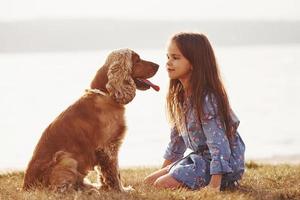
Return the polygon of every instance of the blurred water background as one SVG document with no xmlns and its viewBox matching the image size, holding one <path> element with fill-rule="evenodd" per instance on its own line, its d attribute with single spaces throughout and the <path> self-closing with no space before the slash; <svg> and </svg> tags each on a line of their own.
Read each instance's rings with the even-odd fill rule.
<svg viewBox="0 0 300 200">
<path fill-rule="evenodd" d="M 278 155 L 288 155 L 299 154 L 300 138 L 299 114 L 300 90 L 299 76 L 300 72 L 300 45 L 280 45 L 276 46 L 254 46 L 220 47 L 215 49 L 218 60 L 233 108 L 241 120 L 239 131 L 247 144 L 246 159 L 263 158 Z M 46 126 L 61 112 L 80 97 L 84 93 L 84 89 L 89 87 L 89 83 L 109 52 L 109 50 L 104 51 L 52 53 L 0 54 L 1 124 L 0 128 L 1 138 L 0 164 L 1 168 L 24 168 L 32 153 L 33 149 Z M 162 160 L 162 155 L 169 139 L 169 127 L 165 113 L 165 100 L 168 84 L 168 78 L 165 68 L 165 49 L 135 49 L 143 58 L 148 59 L 160 64 L 160 68 L 156 76 L 150 79 L 161 87 L 161 91 L 157 93 L 153 90 L 138 92 L 134 101 L 127 106 L 127 114 L 128 132 L 120 153 L 120 166 L 151 165 L 159 165 Z"/>
</svg>

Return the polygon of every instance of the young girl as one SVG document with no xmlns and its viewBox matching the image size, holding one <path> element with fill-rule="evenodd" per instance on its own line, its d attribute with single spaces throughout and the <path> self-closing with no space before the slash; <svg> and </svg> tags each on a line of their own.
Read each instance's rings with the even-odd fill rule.
<svg viewBox="0 0 300 200">
<path fill-rule="evenodd" d="M 231 109 L 226 92 L 221 80 L 213 50 L 206 36 L 202 34 L 194 33 L 179 33 L 173 36 L 168 47 L 167 57 L 168 59 L 166 66 L 170 80 L 170 84 L 167 99 L 167 111 L 172 125 L 171 134 L 171 140 L 167 148 L 164 156 L 165 160 L 162 168 L 145 178 L 145 183 L 153 185 L 162 188 L 177 188 L 183 186 L 193 189 L 205 187 L 219 191 L 234 185 L 241 179 L 244 172 L 244 156 L 245 146 L 240 136 L 237 131 L 239 121 Z M 183 158 L 183 156 L 187 148 L 191 149 L 192 153 Z"/>
</svg>

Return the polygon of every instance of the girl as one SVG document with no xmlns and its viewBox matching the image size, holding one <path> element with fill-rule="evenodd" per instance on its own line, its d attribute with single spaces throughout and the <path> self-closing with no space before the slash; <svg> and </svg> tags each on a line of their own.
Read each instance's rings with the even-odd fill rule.
<svg viewBox="0 0 300 200">
<path fill-rule="evenodd" d="M 193 189 L 205 187 L 219 191 L 236 184 L 236 181 L 241 179 L 244 172 L 244 156 L 245 146 L 240 136 L 237 131 L 239 121 L 231 109 L 226 92 L 221 80 L 214 53 L 209 41 L 205 35 L 196 33 L 179 33 L 173 36 L 168 47 L 167 57 L 168 59 L 166 66 L 170 80 L 169 90 L 167 97 L 167 109 L 169 118 L 172 125 L 171 134 L 171 140 L 167 148 L 164 156 L 165 160 L 162 168 L 145 178 L 145 183 L 153 185 L 162 188 L 177 188 L 183 186 Z M 188 147 L 193 152 L 183 158 L 184 153 Z"/>
</svg>

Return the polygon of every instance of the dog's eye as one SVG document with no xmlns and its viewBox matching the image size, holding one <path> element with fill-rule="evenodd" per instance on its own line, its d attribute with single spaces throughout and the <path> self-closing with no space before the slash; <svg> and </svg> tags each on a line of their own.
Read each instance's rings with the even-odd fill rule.
<svg viewBox="0 0 300 200">
<path fill-rule="evenodd" d="M 141 59 L 140 58 L 138 55 L 134 54 L 132 60 L 132 61 L 134 64 L 140 62 Z"/>
</svg>

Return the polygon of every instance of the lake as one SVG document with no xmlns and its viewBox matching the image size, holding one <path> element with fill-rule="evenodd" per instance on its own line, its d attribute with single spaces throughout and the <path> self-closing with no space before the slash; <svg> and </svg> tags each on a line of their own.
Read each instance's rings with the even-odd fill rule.
<svg viewBox="0 0 300 200">
<path fill-rule="evenodd" d="M 216 47 L 215 51 L 232 107 L 241 121 L 239 131 L 246 144 L 246 159 L 258 159 L 279 156 L 300 155 L 300 128 L 299 124 L 300 100 L 300 45 L 255 45 L 251 46 L 230 46 Z M 101 50 L 97 51 L 30 53 L 0 53 L 0 89 L 1 93 L 0 104 L 0 170 L 11 169 L 24 169 L 29 161 L 35 146 L 43 131 L 54 118 L 81 96 L 88 87 L 98 68 L 102 66 L 110 50 Z M 168 77 L 165 70 L 166 54 L 165 49 L 135 49 L 142 58 L 150 60 L 159 64 L 160 68 L 157 75 L 150 80 L 162 88 L 159 92 L 153 90 L 143 91 L 138 91 L 135 99 L 127 106 L 126 115 L 128 128 L 127 135 L 120 151 L 120 167 L 137 166 L 159 166 L 163 160 L 162 156 L 169 140 L 169 125 L 166 119 L 165 110 L 165 98 L 168 86 Z"/>
</svg>

